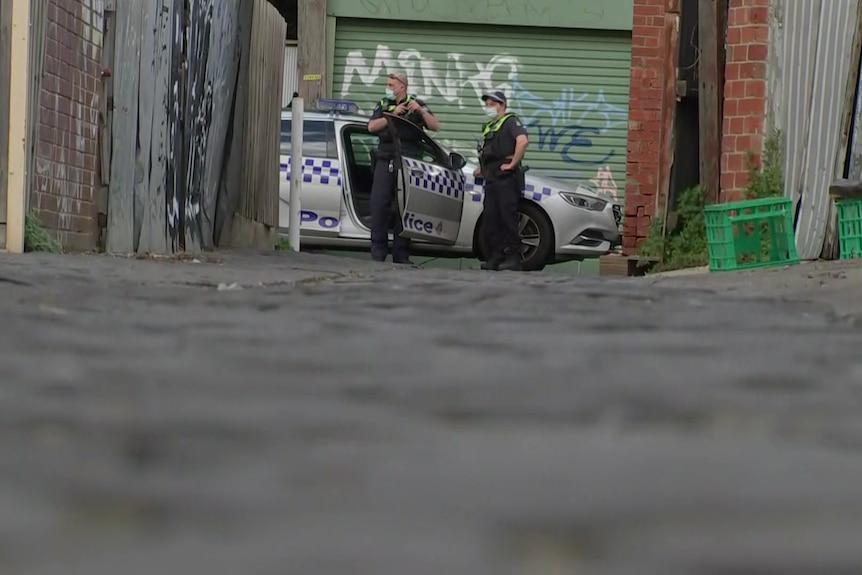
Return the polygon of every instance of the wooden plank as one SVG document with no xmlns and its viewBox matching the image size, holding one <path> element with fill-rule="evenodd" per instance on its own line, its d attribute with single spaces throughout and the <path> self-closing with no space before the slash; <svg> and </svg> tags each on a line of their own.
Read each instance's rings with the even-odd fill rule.
<svg viewBox="0 0 862 575">
<path fill-rule="evenodd" d="M 208 59 L 212 13 L 207 7 L 208 0 L 196 0 L 190 3 L 190 11 L 187 18 L 189 27 L 186 60 L 186 84 L 184 94 L 184 107 L 185 117 L 183 138 L 185 145 L 183 151 L 187 156 L 185 174 L 185 196 L 180 203 L 182 229 L 181 242 L 181 251 L 193 253 L 201 251 L 201 217 L 205 162 L 207 154 L 207 143 L 206 132 L 211 118 L 212 92 L 206 89 L 206 64 Z"/>
<path fill-rule="evenodd" d="M 676 88 L 676 77 L 678 62 L 678 52 L 680 17 L 679 3 L 675 0 L 668 0 L 667 11 L 664 16 L 663 40 L 666 48 L 663 75 L 664 81 L 662 99 L 663 103 L 661 115 L 659 166 L 658 183 L 653 216 L 659 218 L 662 224 L 662 234 L 666 235 L 668 231 L 668 215 L 671 177 L 673 166 L 675 144 Z"/>
<path fill-rule="evenodd" d="M 10 76 L 11 68 L 11 34 L 12 2 L 5 0 L 0 0 L 0 249 L 5 249 L 6 245 L 7 189 L 8 174 L 9 130 Z"/>
<path fill-rule="evenodd" d="M 9 82 L 8 131 L 8 147 L 6 212 L 6 244 L 5 249 L 13 253 L 22 253 L 24 249 L 24 229 L 27 198 L 27 135 L 31 130 L 31 119 L 27 113 L 30 100 L 29 85 L 31 80 L 28 53 L 32 33 L 31 18 L 31 1 L 20 0 L 12 3 L 11 11 L 10 60 L 10 79 L 27 79 L 23 81 Z"/>
<path fill-rule="evenodd" d="M 146 0 L 127 0 L 118 3 L 116 14 L 118 36 L 124 40 L 117 43 L 115 56 L 116 68 L 115 75 L 123 80 L 116 85 L 114 105 L 112 154 L 108 208 L 107 252 L 125 254 L 134 252 L 134 196 L 138 107 L 142 5 Z"/>
<path fill-rule="evenodd" d="M 185 104 L 185 71 L 183 50 L 185 42 L 185 0 L 172 0 L 172 20 L 171 29 L 176 32 L 171 36 L 170 65 L 170 75 L 168 140 L 166 203 L 169 252 L 176 253 L 183 249 L 184 244 L 181 206 L 185 200 L 185 126 L 183 120 L 183 111 Z"/>
<path fill-rule="evenodd" d="M 115 5 L 112 1 L 105 4 L 103 19 L 103 42 L 100 61 L 101 73 L 99 106 L 98 161 L 98 187 L 97 194 L 98 232 L 98 249 L 105 251 L 110 175 L 114 95 L 113 91 L 114 83 L 114 59 L 116 47 L 116 18 Z"/>
<path fill-rule="evenodd" d="M 272 167 L 267 170 L 268 176 L 266 206 L 266 213 L 262 222 L 276 233 L 279 222 L 279 213 L 280 155 L 281 125 L 280 121 L 282 109 L 281 103 L 284 95 L 284 43 L 279 39 L 287 36 L 287 24 L 274 7 L 270 4 L 270 20 L 271 32 L 268 36 L 270 40 L 270 50 L 273 60 L 272 65 L 277 72 L 269 78 L 277 97 L 274 101 L 270 100 L 269 109 L 271 120 L 267 125 L 268 131 L 268 149 L 267 160 Z"/>
<path fill-rule="evenodd" d="M 249 85 L 250 62 L 248 57 L 253 35 L 252 26 L 254 11 L 252 2 L 241 3 L 239 14 L 239 26 L 240 30 L 239 47 L 242 54 L 236 71 L 234 104 L 232 110 L 232 129 L 230 141 L 226 156 L 222 188 L 219 193 L 214 234 L 214 243 L 221 247 L 234 246 L 233 230 L 240 208 L 241 200 L 246 188 L 244 179 L 246 171 L 245 154 L 247 139 L 252 137 L 248 119 Z"/>
<path fill-rule="evenodd" d="M 699 141 L 700 155 L 700 183 L 707 193 L 707 202 L 718 203 L 720 195 L 720 169 L 722 126 L 720 89 L 722 73 L 719 64 L 721 60 L 720 51 L 724 41 L 721 13 L 717 4 L 722 0 L 700 0 L 698 9 L 699 58 L 698 62 L 699 84 L 699 115 L 700 137 Z"/>
<path fill-rule="evenodd" d="M 170 78 L 170 58 L 172 26 L 171 3 L 165 0 L 158 0 L 144 7 L 144 39 L 141 50 L 141 83 L 140 126 L 138 164 L 144 171 L 144 177 L 139 179 L 136 188 L 137 205 L 142 209 L 140 241 L 137 247 L 138 253 L 148 253 L 163 254 L 168 253 L 166 227 L 166 199 L 165 195 L 167 150 L 168 108 L 168 94 Z"/>
<path fill-rule="evenodd" d="M 155 21 L 157 4 L 151 1 L 141 3 L 141 38 L 139 68 L 138 132 L 135 163 L 134 198 L 134 250 L 138 253 L 150 253 L 152 232 L 151 223 L 153 209 L 150 198 L 151 145 L 154 117 L 156 26 Z"/>
<path fill-rule="evenodd" d="M 240 42 L 240 33 L 239 22 L 241 5 L 237 2 L 219 2 L 215 8 L 211 25 L 209 49 L 206 64 L 206 84 L 212 86 L 211 110 L 208 111 L 208 123 L 204 177 L 202 184 L 201 242 L 203 249 L 212 249 L 215 245 L 215 224 L 218 196 L 221 185 L 228 146 L 227 140 L 229 136 L 236 89 L 236 71 L 239 65 Z"/>
<path fill-rule="evenodd" d="M 112 134 L 111 130 L 113 113 L 114 90 L 114 66 L 116 43 L 116 11 L 106 9 L 104 15 L 104 29 L 103 48 L 101 58 L 102 71 L 107 74 L 102 77 L 100 104 L 100 137 L 99 141 L 100 183 L 107 186 L 110 182 L 110 171 Z M 105 198 L 105 210 L 107 203 L 107 198 Z"/>
<path fill-rule="evenodd" d="M 169 141 L 170 112 L 171 68 L 172 64 L 173 6 L 171 0 L 159 0 L 160 9 L 156 19 L 156 43 L 154 65 L 154 105 L 153 134 L 151 138 L 151 172 L 149 192 L 152 218 L 150 225 L 152 231 L 150 248 L 155 253 L 169 253 L 167 229 L 167 203 L 166 192 L 168 172 L 167 168 Z"/>
<path fill-rule="evenodd" d="M 250 49 L 250 56 L 253 63 L 249 80 L 251 110 L 259 120 L 253 124 L 254 135 L 248 141 L 249 145 L 248 156 L 252 169 L 251 193 L 245 198 L 243 216 L 259 225 L 272 228 L 277 227 L 278 187 L 279 172 L 275 167 L 279 164 L 280 119 L 281 109 L 279 105 L 280 99 L 273 100 L 273 94 L 281 95 L 283 67 L 283 42 L 277 39 L 284 36 L 286 30 L 283 19 L 276 9 L 264 0 L 254 0 L 255 10 L 253 28 L 253 39 Z M 282 71 L 275 75 L 272 71 Z"/>
</svg>

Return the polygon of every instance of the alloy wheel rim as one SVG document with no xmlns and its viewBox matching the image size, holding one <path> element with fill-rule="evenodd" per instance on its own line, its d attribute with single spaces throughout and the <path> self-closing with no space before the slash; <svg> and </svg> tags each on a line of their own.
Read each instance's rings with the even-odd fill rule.
<svg viewBox="0 0 862 575">
<path fill-rule="evenodd" d="M 532 257 L 538 250 L 541 243 L 541 235 L 538 224 L 529 216 L 524 213 L 519 213 L 519 233 L 521 241 L 521 260 L 524 261 Z"/>
</svg>

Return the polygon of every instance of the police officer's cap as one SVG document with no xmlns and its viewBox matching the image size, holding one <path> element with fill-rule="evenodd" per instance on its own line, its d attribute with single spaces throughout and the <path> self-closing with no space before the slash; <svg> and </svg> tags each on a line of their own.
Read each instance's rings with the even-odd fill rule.
<svg viewBox="0 0 862 575">
<path fill-rule="evenodd" d="M 482 101 L 492 100 L 505 106 L 507 105 L 507 100 L 505 94 L 501 91 L 491 91 L 493 92 L 488 92 L 482 95 Z"/>
</svg>

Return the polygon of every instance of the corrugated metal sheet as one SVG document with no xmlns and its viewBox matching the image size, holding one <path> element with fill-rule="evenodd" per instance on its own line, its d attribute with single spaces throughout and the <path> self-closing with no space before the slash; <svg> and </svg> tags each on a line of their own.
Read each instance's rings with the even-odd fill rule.
<svg viewBox="0 0 862 575">
<path fill-rule="evenodd" d="M 289 105 L 294 93 L 298 91 L 299 82 L 298 81 L 298 47 L 294 44 L 285 46 L 284 65 L 283 96 L 283 107 Z"/>
<path fill-rule="evenodd" d="M 828 194 L 829 184 L 843 172 L 842 127 L 852 102 L 846 99 L 847 84 L 855 58 L 851 54 L 858 23 L 859 0 L 773 0 L 772 50 L 773 54 L 771 86 L 775 88 L 770 106 L 774 117 L 774 126 L 782 130 L 785 143 L 785 194 L 798 204 L 798 222 L 796 228 L 797 248 L 802 259 L 816 259 L 821 255 L 830 221 L 832 206 Z"/>
<path fill-rule="evenodd" d="M 472 159 L 485 117 L 480 96 L 485 90 L 503 89 L 509 97 L 509 109 L 517 113 L 528 127 L 531 143 L 525 162 L 533 171 L 565 179 L 588 181 L 620 198 L 624 193 L 631 43 L 629 32 L 617 33 L 479 25 L 462 25 L 338 19 L 336 26 L 333 97 L 355 100 L 367 113 L 383 95 L 387 70 L 404 69 L 410 78 L 410 91 L 425 100 L 441 122 L 440 141 Z"/>
</svg>

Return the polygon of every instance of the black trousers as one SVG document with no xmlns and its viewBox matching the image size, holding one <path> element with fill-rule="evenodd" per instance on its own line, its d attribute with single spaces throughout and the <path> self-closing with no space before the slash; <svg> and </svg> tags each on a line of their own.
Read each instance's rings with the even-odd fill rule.
<svg viewBox="0 0 862 575">
<path fill-rule="evenodd" d="M 395 170 L 389 171 L 390 160 L 379 159 L 375 161 L 371 198 L 371 252 L 373 257 L 383 259 L 389 252 L 388 232 L 393 229 L 394 235 L 392 250 L 393 260 L 403 260 L 409 258 L 410 246 L 410 240 L 397 235 L 403 230 L 403 224 L 398 214 L 395 195 L 397 191 L 397 178 L 398 174 Z"/>
<path fill-rule="evenodd" d="M 483 219 L 486 240 L 490 253 L 485 256 L 489 258 L 498 258 L 520 253 L 521 247 L 518 206 L 520 195 L 518 188 L 518 177 L 504 177 L 485 182 L 484 204 L 484 212 Z"/>
</svg>

